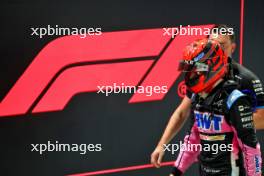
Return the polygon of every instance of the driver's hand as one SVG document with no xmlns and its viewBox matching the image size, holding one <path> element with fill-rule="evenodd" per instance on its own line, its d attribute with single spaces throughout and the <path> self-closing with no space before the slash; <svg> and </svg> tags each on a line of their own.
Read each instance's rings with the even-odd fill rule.
<svg viewBox="0 0 264 176">
<path fill-rule="evenodd" d="M 165 152 L 164 151 L 163 147 L 161 146 L 157 146 L 156 148 L 151 155 L 151 163 L 157 168 L 159 168 L 161 165 L 162 160 Z"/>
</svg>

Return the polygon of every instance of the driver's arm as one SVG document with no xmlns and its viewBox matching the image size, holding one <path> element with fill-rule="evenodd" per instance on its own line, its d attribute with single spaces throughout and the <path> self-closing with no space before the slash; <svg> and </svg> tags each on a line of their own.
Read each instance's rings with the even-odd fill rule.
<svg viewBox="0 0 264 176">
<path fill-rule="evenodd" d="M 176 135 L 183 125 L 188 116 L 189 116 L 191 107 L 191 99 L 186 96 L 185 96 L 181 103 L 174 112 L 171 117 L 163 134 L 158 144 L 153 152 L 151 156 L 151 163 L 156 167 L 160 167 L 161 162 L 164 154 L 164 144 L 168 144 L 175 135 Z"/>
</svg>

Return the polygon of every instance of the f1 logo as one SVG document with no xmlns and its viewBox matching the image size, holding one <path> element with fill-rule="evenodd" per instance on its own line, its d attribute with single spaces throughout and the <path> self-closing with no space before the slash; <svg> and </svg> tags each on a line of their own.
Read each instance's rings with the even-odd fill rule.
<svg viewBox="0 0 264 176">
<path fill-rule="evenodd" d="M 167 35 L 163 35 L 164 29 L 145 29 L 140 30 L 109 32 L 105 32 L 99 36 L 94 36 L 83 38 L 79 36 L 68 36 L 57 38 L 46 45 L 38 54 L 29 66 L 4 98 L 0 104 L 0 117 L 7 116 L 21 115 L 27 113 L 34 113 L 63 110 L 66 105 L 74 95 L 83 92 L 96 92 L 99 85 L 109 85 L 115 83 L 119 84 L 124 83 L 127 85 L 136 86 L 140 84 L 142 86 L 166 86 L 169 90 L 180 74 L 177 70 L 178 62 L 182 55 L 182 51 L 186 45 L 197 39 L 204 37 L 204 35 L 177 36 L 173 39 Z M 166 94 L 161 94 L 153 93 L 151 97 L 144 94 L 135 93 L 128 102 L 131 103 L 162 100 Z M 192 27 L 210 28 L 214 25 L 205 25 L 201 26 L 194 26 Z"/>
</svg>

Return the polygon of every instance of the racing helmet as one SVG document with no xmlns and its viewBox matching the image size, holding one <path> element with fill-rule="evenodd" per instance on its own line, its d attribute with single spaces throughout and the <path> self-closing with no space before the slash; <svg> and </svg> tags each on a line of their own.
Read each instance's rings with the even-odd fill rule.
<svg viewBox="0 0 264 176">
<path fill-rule="evenodd" d="M 195 93 L 203 92 L 204 91 L 208 93 L 212 90 L 216 82 L 218 81 L 226 75 L 228 71 L 228 58 L 225 54 L 221 46 L 218 42 L 214 40 L 205 39 L 201 39 L 195 41 L 186 47 L 183 53 L 183 60 L 180 62 L 178 70 L 184 72 L 185 72 L 185 84 L 189 90 Z"/>
</svg>

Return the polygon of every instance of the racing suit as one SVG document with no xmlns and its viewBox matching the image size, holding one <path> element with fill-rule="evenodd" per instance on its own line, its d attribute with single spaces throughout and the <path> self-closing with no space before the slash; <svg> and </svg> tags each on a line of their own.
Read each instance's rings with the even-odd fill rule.
<svg viewBox="0 0 264 176">
<path fill-rule="evenodd" d="M 188 167 L 197 160 L 199 161 L 199 170 L 201 176 L 242 176 L 246 175 L 251 176 L 261 176 L 261 157 L 260 146 L 256 137 L 252 115 L 253 111 L 252 106 L 252 98 L 237 89 L 238 85 L 233 81 L 224 81 L 213 89 L 205 99 L 196 94 L 192 94 L 192 115 L 191 128 L 189 134 L 185 136 L 184 141 L 185 149 L 180 151 L 179 155 L 176 161 L 172 172 L 175 176 L 180 175 L 185 172 Z"/>
</svg>

